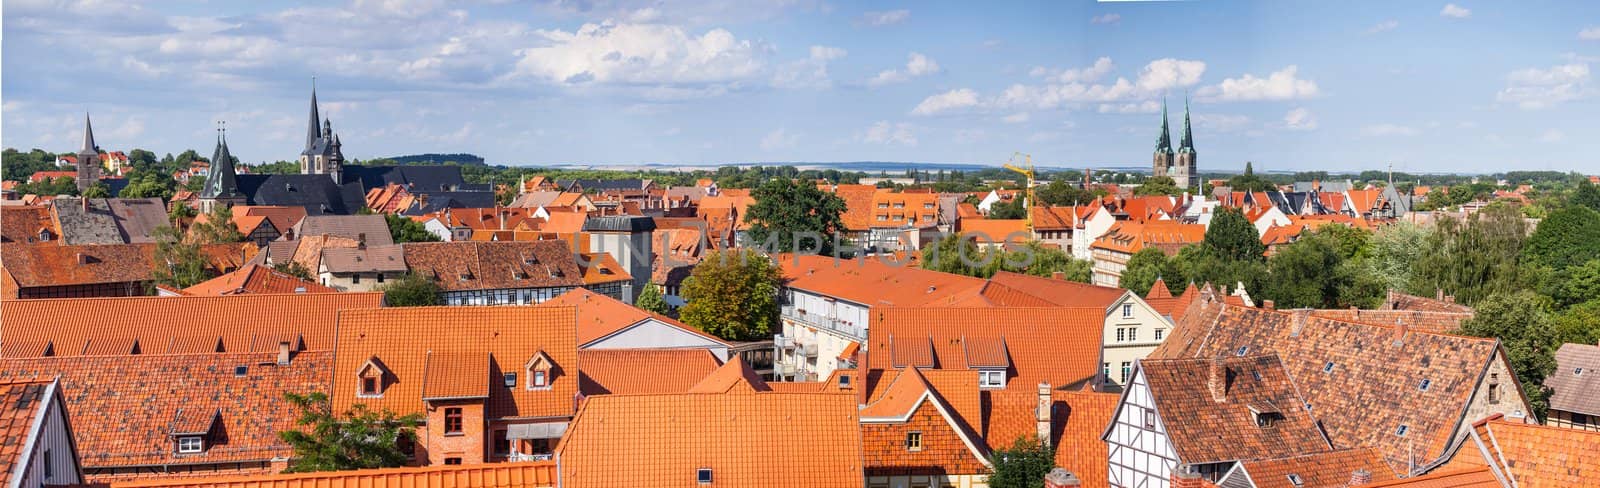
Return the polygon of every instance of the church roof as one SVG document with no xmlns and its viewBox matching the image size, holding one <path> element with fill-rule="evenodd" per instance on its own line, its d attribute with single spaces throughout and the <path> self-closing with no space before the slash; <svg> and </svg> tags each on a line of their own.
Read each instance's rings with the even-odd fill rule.
<svg viewBox="0 0 1600 488">
<path fill-rule="evenodd" d="M 364 196 L 360 185 L 353 182 L 340 185 L 327 175 L 313 174 L 268 175 L 246 174 L 237 176 L 239 192 L 246 196 L 250 205 L 297 206 L 304 207 L 308 215 L 322 215 L 326 214 L 345 215 L 352 214 L 364 207 Z"/>
</svg>

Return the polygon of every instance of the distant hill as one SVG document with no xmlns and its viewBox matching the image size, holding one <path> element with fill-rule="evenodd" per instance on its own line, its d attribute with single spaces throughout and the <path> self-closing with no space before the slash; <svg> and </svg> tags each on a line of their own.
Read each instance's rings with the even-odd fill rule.
<svg viewBox="0 0 1600 488">
<path fill-rule="evenodd" d="M 486 165 L 484 158 L 473 154 L 466 153 L 448 154 L 427 153 L 423 154 L 396 156 L 383 158 L 393 161 L 397 164 L 403 165 L 426 164 L 442 164 L 446 162 L 455 162 L 462 165 L 471 165 L 482 166 Z"/>
</svg>

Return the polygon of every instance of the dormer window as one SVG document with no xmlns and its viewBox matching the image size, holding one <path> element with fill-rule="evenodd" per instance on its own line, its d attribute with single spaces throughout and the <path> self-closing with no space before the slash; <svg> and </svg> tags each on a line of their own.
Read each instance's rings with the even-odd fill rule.
<svg viewBox="0 0 1600 488">
<path fill-rule="evenodd" d="M 199 453 L 204 450 L 204 442 L 202 436 L 185 436 L 177 438 L 177 452 L 181 454 L 190 454 Z"/>
<path fill-rule="evenodd" d="M 362 378 L 361 387 L 361 394 L 365 396 L 375 396 L 379 394 L 379 382 L 377 377 L 367 377 Z"/>
<path fill-rule="evenodd" d="M 1335 367 L 1335 362 L 1326 362 L 1322 370 L 1325 373 L 1331 373 Z"/>
<path fill-rule="evenodd" d="M 1402 424 L 1398 426 L 1395 436 L 1404 437 L 1408 431 L 1408 425 Z"/>
<path fill-rule="evenodd" d="M 529 389 L 549 386 L 548 371 L 531 371 L 531 380 L 529 384 Z"/>
<path fill-rule="evenodd" d="M 385 378 L 388 373 L 387 369 L 383 367 L 380 361 L 374 356 L 364 363 L 357 373 L 357 389 L 356 396 L 366 398 L 376 398 L 384 396 Z"/>
<path fill-rule="evenodd" d="M 1133 308 L 1132 304 L 1124 304 L 1122 307 L 1122 318 L 1129 318 L 1133 316 Z"/>
<path fill-rule="evenodd" d="M 524 369 L 527 373 L 528 377 L 526 384 L 525 389 L 530 390 L 537 390 L 550 388 L 553 372 L 553 362 L 542 350 L 533 356 L 525 365 Z"/>
<path fill-rule="evenodd" d="M 1236 351 L 1236 356 L 1243 356 L 1247 354 L 1249 350 L 1249 346 L 1240 346 Z"/>
<path fill-rule="evenodd" d="M 1005 370 L 979 370 L 979 384 L 980 388 L 1003 388 L 1005 385 Z"/>
</svg>

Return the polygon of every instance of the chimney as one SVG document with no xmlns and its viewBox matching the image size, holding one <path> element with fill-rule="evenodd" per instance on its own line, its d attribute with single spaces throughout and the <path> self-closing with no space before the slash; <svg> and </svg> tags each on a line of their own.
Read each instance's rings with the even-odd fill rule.
<svg viewBox="0 0 1600 488">
<path fill-rule="evenodd" d="M 1065 277 L 1064 272 L 1060 271 L 1053 271 L 1051 275 L 1052 279 L 1064 281 Z"/>
<path fill-rule="evenodd" d="M 1408 327 L 1403 319 L 1397 319 L 1394 330 L 1395 334 L 1394 341 L 1394 345 L 1398 346 L 1402 344 L 1405 337 L 1408 331 Z"/>
<path fill-rule="evenodd" d="M 1275 302 L 1272 300 L 1263 300 L 1263 307 L 1268 310 L 1275 310 Z"/>
<path fill-rule="evenodd" d="M 1293 317 L 1292 324 L 1291 337 L 1297 337 L 1303 330 L 1311 314 L 1312 309 L 1306 308 L 1299 308 L 1292 311 Z"/>
<path fill-rule="evenodd" d="M 1045 475 L 1043 484 L 1044 488 L 1060 488 L 1077 487 L 1081 486 L 1081 481 L 1073 474 L 1067 470 L 1061 467 L 1055 467 Z"/>
<path fill-rule="evenodd" d="M 1444 291 L 1440 288 L 1436 288 L 1436 300 L 1438 300 L 1443 301 L 1445 297 Z"/>
<path fill-rule="evenodd" d="M 1358 468 L 1352 472 L 1347 486 L 1352 487 L 1368 484 L 1372 482 L 1372 473 L 1364 468 Z"/>
<path fill-rule="evenodd" d="M 1216 403 L 1226 403 L 1228 372 L 1222 358 L 1219 357 L 1212 360 L 1209 364 L 1209 372 L 1207 384 L 1212 400 Z"/>
<path fill-rule="evenodd" d="M 1179 465 L 1177 469 L 1171 475 L 1170 488 L 1202 488 L 1210 484 L 1203 479 L 1199 473 L 1189 472 L 1190 466 L 1186 465 Z"/>
<path fill-rule="evenodd" d="M 366 247 L 366 233 L 358 233 L 358 241 L 357 250 L 364 250 Z"/>
<path fill-rule="evenodd" d="M 1040 442 L 1046 445 L 1052 445 L 1052 404 L 1051 387 L 1048 382 L 1041 382 L 1038 386 L 1038 402 L 1036 410 L 1037 434 Z"/>
<path fill-rule="evenodd" d="M 81 197 L 79 199 L 82 207 L 82 211 L 86 214 L 89 210 L 89 197 Z"/>
<path fill-rule="evenodd" d="M 277 364 L 281 366 L 287 366 L 290 362 L 291 350 L 289 341 L 280 341 L 278 345 L 278 351 Z"/>
</svg>

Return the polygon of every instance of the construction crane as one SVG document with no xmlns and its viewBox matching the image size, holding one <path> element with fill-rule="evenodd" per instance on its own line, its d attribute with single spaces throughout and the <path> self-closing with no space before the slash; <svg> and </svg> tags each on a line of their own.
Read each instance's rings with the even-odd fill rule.
<svg viewBox="0 0 1600 488">
<path fill-rule="evenodd" d="M 1032 230 L 1031 213 L 1031 206 L 1034 201 L 1034 193 L 1035 171 L 1031 159 L 1031 155 L 1019 152 L 1015 152 L 1004 166 L 1004 168 L 1020 174 L 1026 177 L 1024 199 L 1021 207 L 1024 213 L 1025 229 Z M 1021 166 L 1017 165 L 1019 157 L 1022 159 Z"/>
</svg>

